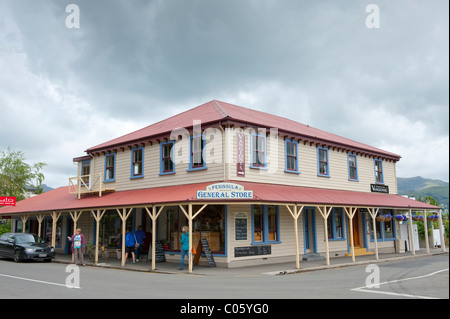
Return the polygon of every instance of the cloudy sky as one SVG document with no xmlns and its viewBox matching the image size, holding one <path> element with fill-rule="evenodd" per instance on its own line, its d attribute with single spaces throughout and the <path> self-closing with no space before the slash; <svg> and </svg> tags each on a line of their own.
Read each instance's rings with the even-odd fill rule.
<svg viewBox="0 0 450 319">
<path fill-rule="evenodd" d="M 340 1 L 260 0 L 53 0 L 0 0 L 0 149 L 10 148 L 24 152 L 28 162 L 46 162 L 45 183 L 52 187 L 65 186 L 77 170 L 71 159 L 83 155 L 88 148 L 214 99 L 268 112 L 402 155 L 396 174 L 401 177 L 419 176 L 449 181 L 449 2 L 445 0 L 344 0 Z M 79 28 L 69 28 L 65 21 L 76 22 L 66 8 L 70 3 L 79 6 Z M 367 22 L 376 23 L 374 11 L 366 12 L 367 5 L 374 3 L 379 7 L 379 28 L 368 28 Z"/>
</svg>

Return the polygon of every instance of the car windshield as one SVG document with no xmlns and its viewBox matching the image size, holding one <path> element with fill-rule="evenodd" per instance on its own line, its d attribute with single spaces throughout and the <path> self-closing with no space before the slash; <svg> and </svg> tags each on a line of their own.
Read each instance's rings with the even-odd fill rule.
<svg viewBox="0 0 450 319">
<path fill-rule="evenodd" d="M 42 242 L 41 238 L 35 235 L 29 234 L 21 234 L 15 236 L 16 244 L 25 243 L 42 243 Z"/>
</svg>

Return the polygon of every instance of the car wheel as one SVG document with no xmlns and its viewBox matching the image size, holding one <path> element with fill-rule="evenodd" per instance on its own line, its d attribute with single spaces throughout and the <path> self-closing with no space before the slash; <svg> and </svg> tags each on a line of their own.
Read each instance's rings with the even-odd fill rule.
<svg viewBox="0 0 450 319">
<path fill-rule="evenodd" d="M 16 249 L 14 253 L 14 260 L 15 262 L 19 262 L 21 261 L 20 250 L 18 249 Z"/>
</svg>

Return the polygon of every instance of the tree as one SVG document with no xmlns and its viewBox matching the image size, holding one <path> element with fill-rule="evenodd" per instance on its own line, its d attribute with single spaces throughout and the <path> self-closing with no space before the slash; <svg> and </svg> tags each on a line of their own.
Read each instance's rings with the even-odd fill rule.
<svg viewBox="0 0 450 319">
<path fill-rule="evenodd" d="M 0 196 L 15 196 L 17 201 L 24 199 L 24 195 L 26 191 L 26 186 L 32 186 L 42 190 L 42 183 L 44 180 L 44 176 L 41 170 L 47 164 L 39 162 L 32 165 L 25 163 L 25 158 L 23 152 L 11 150 L 9 147 L 6 151 L 0 151 Z"/>
</svg>

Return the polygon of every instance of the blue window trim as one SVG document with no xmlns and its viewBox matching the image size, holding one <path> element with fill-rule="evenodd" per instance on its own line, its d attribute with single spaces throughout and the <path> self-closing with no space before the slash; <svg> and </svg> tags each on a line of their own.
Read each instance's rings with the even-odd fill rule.
<svg viewBox="0 0 450 319">
<path fill-rule="evenodd" d="M 348 180 L 351 181 L 359 181 L 358 168 L 358 164 L 357 155 L 352 153 L 348 153 L 347 157 L 348 169 Z M 351 178 L 350 171 L 350 158 L 351 156 L 355 158 L 356 172 L 356 178 Z"/>
<path fill-rule="evenodd" d="M 105 154 L 104 171 L 104 182 L 113 182 L 115 181 L 116 173 L 116 153 Z M 112 156 L 114 160 L 114 177 L 110 179 L 107 179 L 106 176 L 107 176 L 106 171 L 106 166 L 108 157 L 109 157 Z"/>
<path fill-rule="evenodd" d="M 251 157 L 250 164 L 250 168 L 259 169 L 267 169 L 267 138 L 266 136 L 262 134 L 253 133 L 251 134 L 251 138 L 250 145 L 251 143 L 250 152 L 250 159 Z M 264 154 L 263 165 L 255 165 L 253 164 L 254 160 L 253 155 L 253 137 L 258 137 L 256 138 L 262 137 L 264 140 Z"/>
<path fill-rule="evenodd" d="M 160 144 L 160 171 L 159 175 L 170 175 L 175 174 L 175 151 L 174 149 L 175 145 L 175 141 L 171 140 L 170 141 L 164 142 Z M 163 149 L 165 145 L 169 145 L 167 144 L 172 144 L 172 158 L 173 170 L 171 171 L 164 172 L 163 153 Z"/>
<path fill-rule="evenodd" d="M 286 139 L 285 142 L 285 172 L 288 173 L 300 174 L 301 173 L 299 170 L 298 150 L 298 141 L 297 141 L 290 139 Z M 288 143 L 290 143 L 294 144 L 296 149 L 296 153 L 295 170 L 289 169 L 288 168 L 288 160 L 287 147 Z"/>
<path fill-rule="evenodd" d="M 383 161 L 380 159 L 374 158 L 374 171 L 375 183 L 378 184 L 384 184 L 384 176 Z M 381 182 L 379 181 L 377 181 L 377 162 L 380 162 L 381 164 Z"/>
<path fill-rule="evenodd" d="M 252 241 L 251 245 L 258 245 L 277 244 L 282 243 L 281 241 L 280 230 L 279 207 L 278 205 L 272 205 L 276 208 L 277 230 L 277 237 L 278 239 L 274 241 L 269 240 L 269 222 L 268 205 L 259 205 L 262 207 L 263 219 L 263 238 L 264 240 L 260 242 L 255 242 L 255 236 L 254 238 L 255 230 L 254 232 L 255 227 L 254 222 L 254 206 L 256 205 L 251 205 L 252 231 Z"/>
<path fill-rule="evenodd" d="M 201 135 L 190 136 L 189 151 L 189 168 L 185 171 L 189 172 L 193 171 L 204 170 L 208 168 L 206 165 L 205 154 L 205 148 L 206 142 L 203 134 Z M 192 147 L 192 140 L 195 138 L 197 138 L 200 137 L 202 138 L 202 144 L 203 144 L 202 148 L 203 166 L 193 167 Z"/>
<path fill-rule="evenodd" d="M 329 149 L 325 147 L 322 147 L 318 146 L 317 149 L 317 175 L 323 177 L 330 177 L 330 172 L 329 155 Z M 326 151 L 327 159 L 326 157 L 327 163 L 327 174 L 321 174 L 320 171 L 320 150 L 324 150 Z"/>
<path fill-rule="evenodd" d="M 333 238 L 328 238 L 328 241 L 342 241 L 347 240 L 346 236 L 347 224 L 347 220 L 344 215 L 344 212 L 342 208 L 333 207 L 331 212 L 328 218 L 332 219 L 331 220 L 331 227 Z M 342 237 L 338 238 L 336 238 L 336 227 L 335 218 L 336 214 L 340 214 L 341 216 L 342 230 Z M 328 233 L 324 235 L 328 236 Z"/>
<path fill-rule="evenodd" d="M 144 176 L 144 147 L 138 147 L 136 148 L 132 148 L 131 151 L 131 160 L 130 179 L 134 179 L 143 178 Z M 133 164 L 133 162 L 134 152 L 138 150 L 142 150 L 142 173 L 138 175 L 134 175 Z"/>
</svg>

